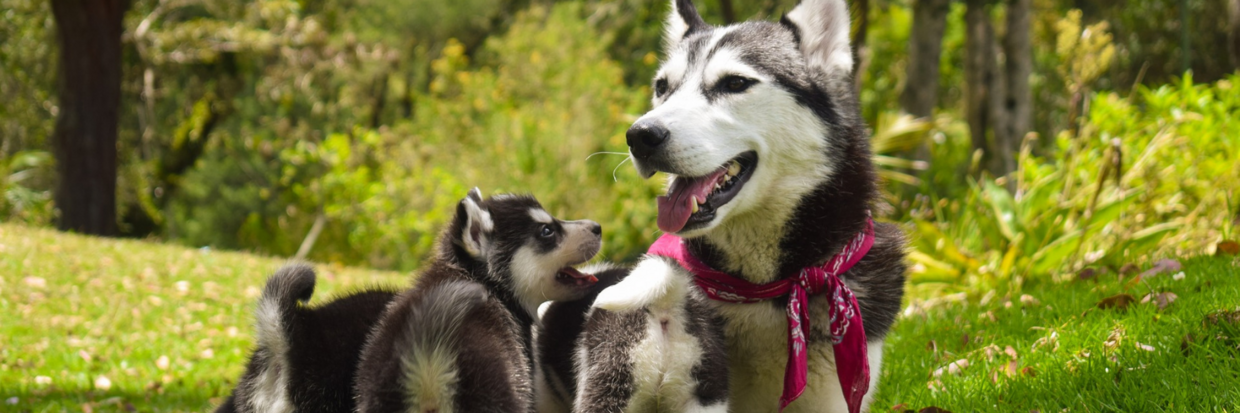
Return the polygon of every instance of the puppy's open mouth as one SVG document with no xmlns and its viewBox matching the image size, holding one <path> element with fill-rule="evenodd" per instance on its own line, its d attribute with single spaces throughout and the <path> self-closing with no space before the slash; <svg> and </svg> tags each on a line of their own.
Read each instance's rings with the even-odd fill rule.
<svg viewBox="0 0 1240 413">
<path fill-rule="evenodd" d="M 676 176 L 671 184 L 666 195 L 658 197 L 658 225 L 661 230 L 668 233 L 674 233 L 703 226 L 712 221 L 718 208 L 722 207 L 736 196 L 752 174 L 758 160 L 756 152 L 750 151 L 739 155 L 705 176 L 695 177 Z"/>
<path fill-rule="evenodd" d="M 559 270 L 556 275 L 556 281 L 562 284 L 573 286 L 583 287 L 592 285 L 598 282 L 598 279 L 593 275 L 583 273 L 572 267 L 566 267 Z"/>
</svg>

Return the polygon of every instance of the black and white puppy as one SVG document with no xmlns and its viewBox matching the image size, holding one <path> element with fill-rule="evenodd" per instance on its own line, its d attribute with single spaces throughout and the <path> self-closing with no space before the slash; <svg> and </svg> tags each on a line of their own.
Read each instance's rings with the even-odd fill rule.
<svg viewBox="0 0 1240 413">
<path fill-rule="evenodd" d="M 357 375 L 356 394 L 359 412 L 533 412 L 531 327 L 537 307 L 546 300 L 571 300 L 581 297 L 597 279 L 571 268 L 592 258 L 601 247 L 601 227 L 593 221 L 562 221 L 550 216 L 532 196 L 500 195 L 484 200 L 476 189 L 460 202 L 453 223 L 441 239 L 439 254 L 424 272 L 413 289 L 401 294 L 389 307 L 364 348 Z"/>
<path fill-rule="evenodd" d="M 543 310 L 538 338 L 540 373 L 537 393 L 539 412 L 615 413 L 626 412 L 727 412 L 729 389 L 724 321 L 689 278 L 677 273 L 665 273 L 669 277 L 659 280 L 627 278 L 629 269 L 605 269 L 595 273 L 600 281 L 589 296 L 576 301 L 551 303 Z M 613 285 L 651 281 L 656 285 L 644 285 L 643 311 L 612 311 L 605 308 L 611 300 L 599 295 Z"/>
<path fill-rule="evenodd" d="M 286 413 L 291 412 L 351 412 L 354 408 L 352 387 L 359 354 L 371 329 L 397 293 L 378 289 L 363 291 L 344 296 L 317 307 L 305 306 L 314 291 L 316 277 L 312 268 L 302 263 L 282 267 L 268 280 L 256 312 L 257 336 L 255 349 L 244 373 L 232 395 L 216 409 L 217 413 L 236 412 Z"/>
</svg>

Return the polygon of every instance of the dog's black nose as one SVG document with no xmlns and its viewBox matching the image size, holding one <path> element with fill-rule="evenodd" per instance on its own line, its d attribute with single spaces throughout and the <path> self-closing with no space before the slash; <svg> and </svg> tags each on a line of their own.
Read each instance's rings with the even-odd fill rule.
<svg viewBox="0 0 1240 413">
<path fill-rule="evenodd" d="M 602 232 L 601 225 L 596 222 L 589 222 L 589 228 L 592 233 L 596 235 L 601 235 Z"/>
<path fill-rule="evenodd" d="M 661 125 L 651 122 L 640 122 L 633 125 L 626 133 L 626 141 L 633 155 L 638 158 L 647 158 L 666 142 L 669 135 L 669 131 Z"/>
</svg>

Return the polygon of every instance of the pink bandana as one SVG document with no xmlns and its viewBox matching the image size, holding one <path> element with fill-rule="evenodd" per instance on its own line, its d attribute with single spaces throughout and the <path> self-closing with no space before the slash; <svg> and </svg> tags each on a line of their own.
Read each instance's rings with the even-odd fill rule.
<svg viewBox="0 0 1240 413">
<path fill-rule="evenodd" d="M 844 249 L 821 266 L 804 268 L 797 277 L 783 279 L 766 284 L 754 284 L 713 269 L 691 255 L 680 238 L 671 234 L 662 235 L 648 250 L 648 254 L 673 258 L 683 267 L 694 274 L 696 283 L 710 299 L 738 303 L 752 303 L 788 295 L 787 314 L 789 327 L 788 354 L 783 391 L 780 401 L 781 410 L 803 393 L 807 383 L 808 364 L 806 350 L 806 335 L 810 328 L 808 296 L 822 293 L 829 294 L 832 304 L 830 308 L 830 331 L 838 377 L 846 398 L 850 413 L 858 413 L 864 396 L 869 386 L 869 372 L 867 346 L 860 310 L 853 294 L 837 276 L 851 268 L 864 257 L 874 243 L 873 222 L 867 218 L 867 227 L 846 245 Z"/>
</svg>

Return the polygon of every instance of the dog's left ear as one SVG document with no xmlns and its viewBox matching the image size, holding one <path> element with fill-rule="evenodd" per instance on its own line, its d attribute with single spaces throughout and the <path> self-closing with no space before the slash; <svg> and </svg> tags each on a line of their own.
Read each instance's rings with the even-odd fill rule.
<svg viewBox="0 0 1240 413">
<path fill-rule="evenodd" d="M 796 36 L 800 49 L 809 67 L 823 71 L 830 79 L 841 75 L 845 78 L 851 77 L 853 61 L 850 45 L 850 17 L 849 10 L 844 0 L 802 0 L 793 10 L 783 16 L 781 23 L 791 29 Z"/>
<path fill-rule="evenodd" d="M 482 200 L 480 191 L 475 188 L 458 204 L 453 231 L 453 240 L 475 258 L 482 258 L 484 252 L 489 245 L 489 238 L 494 226 L 490 213 L 482 207 Z"/>
<path fill-rule="evenodd" d="M 691 0 L 670 0 L 671 9 L 664 26 L 664 36 L 665 46 L 669 51 L 675 48 L 685 37 L 695 32 L 709 29 L 710 26 L 700 16 Z"/>
</svg>

